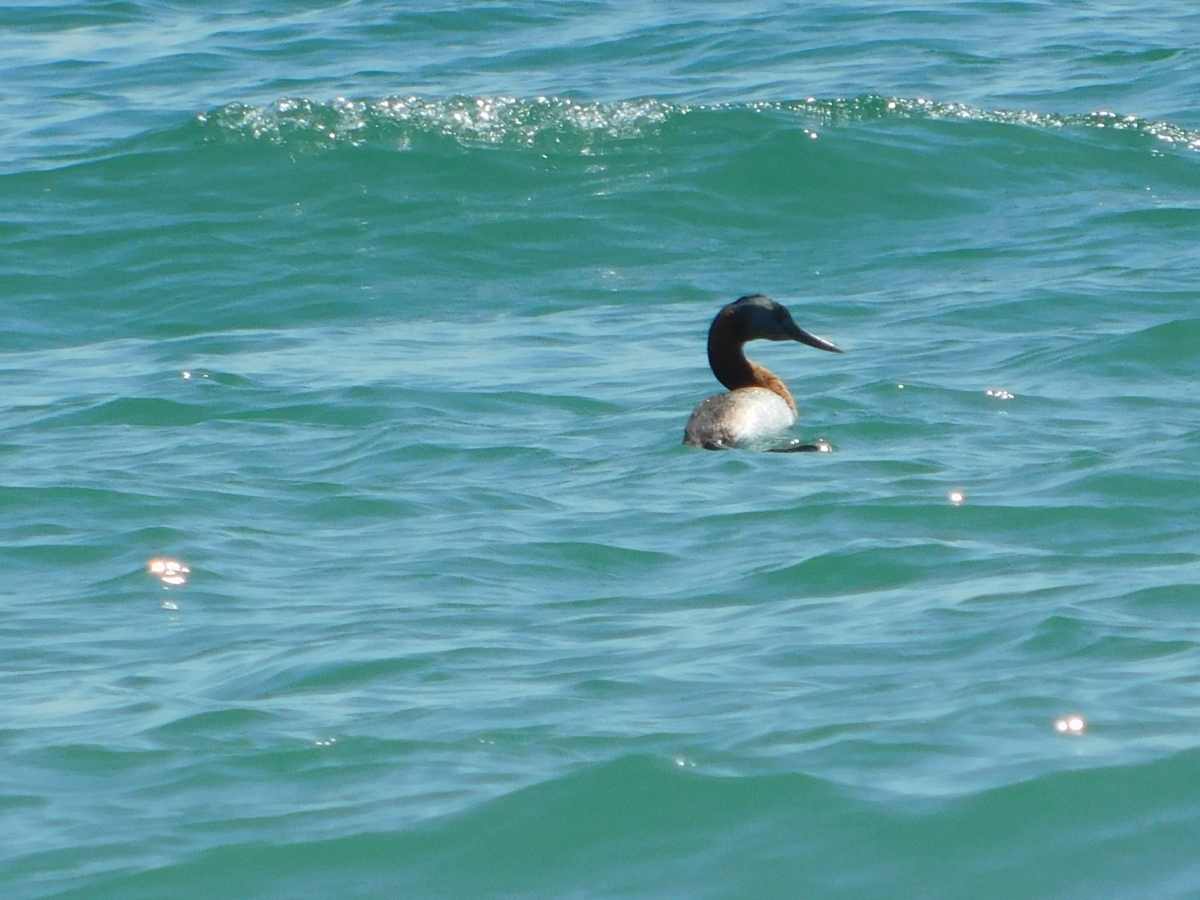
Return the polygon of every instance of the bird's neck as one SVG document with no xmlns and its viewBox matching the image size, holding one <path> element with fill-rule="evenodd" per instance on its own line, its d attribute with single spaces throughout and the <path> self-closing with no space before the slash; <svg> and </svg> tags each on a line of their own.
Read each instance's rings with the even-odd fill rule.
<svg viewBox="0 0 1200 900">
<path fill-rule="evenodd" d="M 774 392 L 784 400 L 792 411 L 796 413 L 796 405 L 790 392 L 782 380 L 766 368 L 748 360 L 744 352 L 745 340 L 730 323 L 718 320 L 710 330 L 708 344 L 708 356 L 711 368 L 718 381 L 731 391 L 748 387 L 760 387 Z"/>
</svg>

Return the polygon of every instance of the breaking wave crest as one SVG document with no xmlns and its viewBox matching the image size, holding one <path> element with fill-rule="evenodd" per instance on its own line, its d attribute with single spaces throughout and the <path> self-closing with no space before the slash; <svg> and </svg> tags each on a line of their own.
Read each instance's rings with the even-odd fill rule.
<svg viewBox="0 0 1200 900">
<path fill-rule="evenodd" d="M 817 128 L 835 128 L 849 123 L 903 119 L 981 122 L 1041 129 L 1094 129 L 1135 135 L 1172 147 L 1200 151 L 1200 133 L 1169 122 L 1106 110 L 1077 114 L 1046 113 L 1033 110 L 987 110 L 960 103 L 865 94 L 861 97 L 710 105 L 677 104 L 652 98 L 607 102 L 586 102 L 563 97 L 464 96 L 432 100 L 415 96 L 356 99 L 339 98 L 325 103 L 302 98 L 284 98 L 258 107 L 234 102 L 195 117 L 207 140 L 262 140 L 280 144 L 345 145 L 377 145 L 405 151 L 423 136 L 449 138 L 465 146 L 502 145 L 589 152 L 596 143 L 631 140 L 654 134 L 666 123 L 688 116 L 751 113 L 796 116 L 815 138 Z"/>
<path fill-rule="evenodd" d="M 288 97 L 258 108 L 236 102 L 197 117 L 197 121 L 212 137 L 241 137 L 282 143 L 294 139 L 333 145 L 399 141 L 398 149 L 407 149 L 412 138 L 421 134 L 446 136 L 467 145 L 507 145 L 530 146 L 572 138 L 576 140 L 637 138 L 673 116 L 685 113 L 687 108 L 652 99 L 603 103 L 585 103 L 565 98 L 463 97 L 435 100 L 410 96 L 364 100 L 338 99 L 324 103 Z"/>
</svg>

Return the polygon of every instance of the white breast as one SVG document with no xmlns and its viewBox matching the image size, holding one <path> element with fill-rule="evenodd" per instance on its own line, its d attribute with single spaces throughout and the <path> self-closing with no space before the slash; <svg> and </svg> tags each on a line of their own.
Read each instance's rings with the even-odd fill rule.
<svg viewBox="0 0 1200 900">
<path fill-rule="evenodd" d="M 697 406 L 686 426 L 684 444 L 713 448 L 745 446 L 770 437 L 789 428 L 796 420 L 796 415 L 782 397 L 772 391 L 759 387 L 747 387 L 710 397 Z"/>
</svg>

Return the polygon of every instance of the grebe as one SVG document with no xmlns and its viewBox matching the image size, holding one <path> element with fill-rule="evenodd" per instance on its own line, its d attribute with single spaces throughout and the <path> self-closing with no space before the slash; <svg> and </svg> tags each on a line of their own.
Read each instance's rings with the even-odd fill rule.
<svg viewBox="0 0 1200 900">
<path fill-rule="evenodd" d="M 709 363 L 716 377 L 729 391 L 706 399 L 695 408 L 686 426 L 683 443 L 714 450 L 740 447 L 759 442 L 783 431 L 795 423 L 798 413 L 793 397 L 782 380 L 765 368 L 748 360 L 743 349 L 746 342 L 757 339 L 798 341 L 819 349 L 839 353 L 844 352 L 831 343 L 808 333 L 796 325 L 788 309 L 765 296 L 757 294 L 742 297 L 722 308 L 713 321 L 709 331 L 707 348 Z M 820 449 L 810 445 L 793 445 L 780 450 Z"/>
</svg>

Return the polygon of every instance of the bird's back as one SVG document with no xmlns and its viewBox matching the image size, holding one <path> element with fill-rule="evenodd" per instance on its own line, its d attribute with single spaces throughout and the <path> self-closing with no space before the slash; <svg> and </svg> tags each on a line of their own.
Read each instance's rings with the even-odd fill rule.
<svg viewBox="0 0 1200 900">
<path fill-rule="evenodd" d="M 685 428 L 684 444 L 712 449 L 718 449 L 745 446 L 775 435 L 793 425 L 797 415 L 780 395 L 764 387 L 746 387 L 709 397 L 695 408 Z"/>
</svg>

